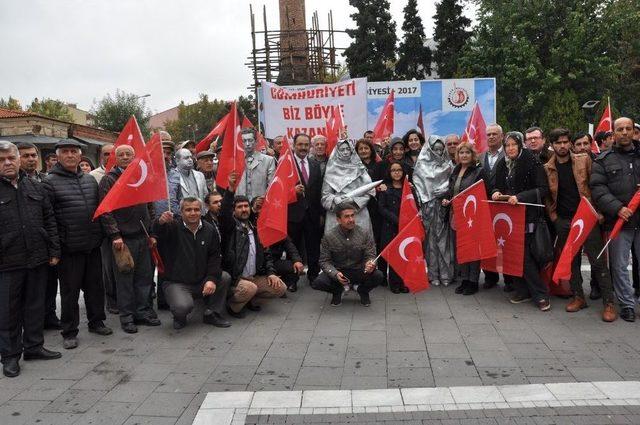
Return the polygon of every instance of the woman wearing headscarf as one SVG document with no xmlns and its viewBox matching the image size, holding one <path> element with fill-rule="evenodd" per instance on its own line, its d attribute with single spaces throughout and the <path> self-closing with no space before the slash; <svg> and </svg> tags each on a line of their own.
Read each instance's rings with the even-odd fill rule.
<svg viewBox="0 0 640 425">
<path fill-rule="evenodd" d="M 480 180 L 484 180 L 485 176 L 483 167 L 479 165 L 477 153 L 473 144 L 467 142 L 463 142 L 456 147 L 455 161 L 457 165 L 454 168 L 449 180 L 449 190 L 445 198 L 442 202 L 444 206 L 449 206 L 452 198 L 473 185 Z M 458 294 L 471 295 L 478 292 L 478 283 L 480 271 L 480 260 L 460 264 L 456 261 L 455 266 L 456 280 L 462 283 L 454 290 Z M 455 239 L 457 236 L 456 229 L 454 229 L 454 240 L 453 245 L 455 246 Z"/>
<path fill-rule="evenodd" d="M 373 235 L 371 223 L 368 211 L 366 207 L 370 199 L 375 192 L 361 194 L 352 198 L 345 195 L 372 182 L 366 167 L 360 159 L 355 149 L 347 139 L 339 142 L 333 151 L 327 163 L 321 195 L 321 203 L 325 210 L 332 213 L 339 204 L 345 202 L 354 202 L 358 208 L 358 212 L 356 216 L 356 224 Z M 337 225 L 336 220 L 331 218 L 332 214 L 328 214 L 325 223 L 325 233 Z"/>
<path fill-rule="evenodd" d="M 402 138 L 395 137 L 391 139 L 388 149 L 389 149 L 389 154 L 378 163 L 375 175 L 375 179 L 385 179 L 388 174 L 390 163 L 395 161 L 402 163 L 406 175 L 411 168 L 405 162 L 405 157 L 406 149 Z"/>
<path fill-rule="evenodd" d="M 425 244 L 425 255 L 427 263 L 429 282 L 436 287 L 441 283 L 445 286 L 449 285 L 454 279 L 454 249 L 449 221 L 448 207 L 442 206 L 442 200 L 446 197 L 449 186 L 449 178 L 453 169 L 453 165 L 449 157 L 442 139 L 438 136 L 432 135 L 423 146 L 414 168 L 413 183 L 418 196 L 421 207 L 422 217 L 427 236 Z"/>
<path fill-rule="evenodd" d="M 549 190 L 547 178 L 543 166 L 534 154 L 529 149 L 523 149 L 523 135 L 519 132 L 508 132 L 503 143 L 505 155 L 496 165 L 496 184 L 492 196 L 492 200 L 498 200 L 505 195 L 509 196 L 508 203 L 514 205 L 520 202 L 540 204 L 540 200 L 545 199 Z M 511 303 L 518 304 L 533 300 L 541 311 L 548 311 L 550 307 L 548 288 L 540 277 L 540 270 L 543 265 L 538 263 L 531 254 L 531 249 L 535 241 L 534 235 L 535 227 L 540 220 L 540 214 L 545 213 L 542 208 L 531 206 L 526 206 L 525 219 L 525 237 L 523 277 L 508 277 L 514 286 L 515 294 L 511 299 Z"/>
<path fill-rule="evenodd" d="M 376 152 L 372 142 L 363 138 L 356 141 L 355 149 L 360 159 L 367 169 L 367 171 L 372 180 L 380 180 L 376 177 L 377 169 Z M 376 246 L 379 251 L 380 245 L 380 223 L 381 219 L 378 209 L 377 199 L 374 195 L 367 204 L 368 213 L 371 221 L 372 229 Z M 377 191 L 384 188 L 378 185 Z"/>
</svg>

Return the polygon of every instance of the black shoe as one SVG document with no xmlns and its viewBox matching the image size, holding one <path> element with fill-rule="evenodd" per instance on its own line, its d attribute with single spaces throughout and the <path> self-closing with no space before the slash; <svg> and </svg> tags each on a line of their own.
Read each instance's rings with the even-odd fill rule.
<svg viewBox="0 0 640 425">
<path fill-rule="evenodd" d="M 514 290 L 513 285 L 509 283 L 505 283 L 503 291 L 506 292 L 513 292 Z"/>
<path fill-rule="evenodd" d="M 464 292 L 465 282 L 464 280 L 460 285 L 455 288 L 454 292 L 457 294 L 462 294 Z"/>
<path fill-rule="evenodd" d="M 396 286 L 391 286 L 390 289 L 391 292 L 395 294 L 399 294 L 401 291 L 400 287 Z"/>
<path fill-rule="evenodd" d="M 89 332 L 104 336 L 109 335 L 113 333 L 112 329 L 104 325 L 105 324 L 101 321 L 89 327 Z"/>
<path fill-rule="evenodd" d="M 296 292 L 298 288 L 297 287 L 297 283 L 294 283 L 292 284 L 286 289 L 290 292 Z"/>
<path fill-rule="evenodd" d="M 466 281 L 463 292 L 463 295 L 472 295 L 478 292 L 478 288 L 479 286 L 478 282 L 476 282 Z"/>
<path fill-rule="evenodd" d="M 134 321 L 136 325 L 151 326 L 160 326 L 162 322 L 158 319 L 153 317 L 144 317 L 146 318 L 136 319 Z"/>
<path fill-rule="evenodd" d="M 488 281 L 485 280 L 484 284 L 483 282 L 483 289 L 491 289 L 497 286 L 497 282 L 492 281 Z"/>
<path fill-rule="evenodd" d="M 213 314 L 205 315 L 203 317 L 203 323 L 212 325 L 218 327 L 223 328 L 227 328 L 231 326 L 231 323 L 222 317 L 220 314 L 216 313 L 211 313 Z"/>
<path fill-rule="evenodd" d="M 261 311 L 261 307 L 258 305 L 252 303 L 252 301 L 249 301 L 246 305 L 247 309 L 248 309 L 251 311 L 257 312 Z"/>
<path fill-rule="evenodd" d="M 634 322 L 635 320 L 635 312 L 633 308 L 627 307 L 625 307 L 621 309 L 620 313 L 620 317 L 624 320 L 628 322 Z"/>
<path fill-rule="evenodd" d="M 368 307 L 372 304 L 371 303 L 370 298 L 368 293 L 362 292 L 363 293 L 359 293 L 360 297 L 360 302 L 363 306 Z"/>
<path fill-rule="evenodd" d="M 245 314 L 244 308 L 238 312 L 233 311 L 230 307 L 231 306 L 227 305 L 226 308 L 228 314 L 233 317 L 239 319 L 245 318 L 246 316 L 246 312 Z"/>
<path fill-rule="evenodd" d="M 384 287 L 389 286 L 388 283 L 387 279 L 385 278 L 384 278 L 381 283 L 381 287 L 382 286 Z"/>
<path fill-rule="evenodd" d="M 19 361 L 19 357 L 13 357 L 7 358 L 2 360 L 3 366 L 3 374 L 7 377 L 11 378 L 13 377 L 17 377 L 20 373 Z"/>
<path fill-rule="evenodd" d="M 187 322 L 186 318 L 182 318 L 174 317 L 173 320 L 173 327 L 175 330 L 179 330 L 185 327 L 187 323 Z"/>
<path fill-rule="evenodd" d="M 602 296 L 602 294 L 599 286 L 598 285 L 594 285 L 590 287 L 592 288 L 591 289 L 589 297 L 592 300 L 596 300 L 601 298 Z"/>
<path fill-rule="evenodd" d="M 333 293 L 331 303 L 332 306 L 337 306 L 341 305 L 342 301 L 342 296 L 343 292 L 342 291 L 338 293 Z"/>
<path fill-rule="evenodd" d="M 121 325 L 123 331 L 127 333 L 133 334 L 138 332 L 138 329 L 134 322 L 129 322 Z"/>
<path fill-rule="evenodd" d="M 55 314 L 49 318 L 45 319 L 44 325 L 44 329 L 47 330 L 62 330 L 62 326 L 60 320 Z"/>
<path fill-rule="evenodd" d="M 400 292 L 403 293 L 408 293 L 410 292 L 409 288 L 403 285 L 400 289 Z"/>
<path fill-rule="evenodd" d="M 23 357 L 25 361 L 34 360 L 49 360 L 58 359 L 62 357 L 61 353 L 49 350 L 43 347 L 39 347 L 38 349 L 34 351 L 24 352 Z"/>
</svg>

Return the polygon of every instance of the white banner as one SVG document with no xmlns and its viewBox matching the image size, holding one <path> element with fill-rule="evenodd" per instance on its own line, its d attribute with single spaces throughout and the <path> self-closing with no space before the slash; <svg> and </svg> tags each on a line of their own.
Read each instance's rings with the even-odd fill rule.
<svg viewBox="0 0 640 425">
<path fill-rule="evenodd" d="M 283 87 L 269 82 L 262 82 L 262 92 L 260 108 L 265 127 L 265 136 L 271 139 L 281 135 L 286 135 L 291 142 L 296 133 L 304 133 L 312 137 L 317 134 L 326 134 L 325 123 L 331 116 L 333 106 L 341 106 L 350 138 L 360 138 L 367 129 L 367 78 L 357 78 L 332 84 L 321 84 Z"/>
<path fill-rule="evenodd" d="M 406 97 L 408 98 L 421 97 L 421 81 L 401 81 L 379 82 L 369 82 L 367 86 L 368 88 L 368 99 L 386 99 L 388 97 L 392 90 L 394 90 L 395 98 L 401 98 Z"/>
</svg>

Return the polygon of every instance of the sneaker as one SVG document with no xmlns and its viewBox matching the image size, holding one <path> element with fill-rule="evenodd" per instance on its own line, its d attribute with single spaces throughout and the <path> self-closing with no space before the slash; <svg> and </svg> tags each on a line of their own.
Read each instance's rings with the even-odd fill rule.
<svg viewBox="0 0 640 425">
<path fill-rule="evenodd" d="M 635 312 L 633 308 L 629 307 L 623 307 L 620 312 L 620 317 L 624 320 L 628 322 L 634 322 L 635 320 Z"/>
<path fill-rule="evenodd" d="M 342 301 L 342 292 L 338 293 L 333 293 L 331 303 L 332 306 L 337 306 L 341 305 Z"/>
<path fill-rule="evenodd" d="M 173 320 L 173 329 L 178 330 L 179 330 L 185 327 L 187 323 L 186 318 L 180 318 L 174 317 Z"/>
<path fill-rule="evenodd" d="M 552 308 L 551 307 L 549 300 L 545 299 L 543 299 L 538 302 L 538 308 L 542 311 L 548 311 Z"/>
<path fill-rule="evenodd" d="M 360 296 L 360 302 L 363 306 L 368 307 L 372 304 L 371 303 L 370 298 L 368 293 L 364 293 L 364 292 L 359 294 Z"/>
<path fill-rule="evenodd" d="M 121 327 L 124 332 L 132 334 L 138 332 L 137 326 L 132 322 L 129 322 L 121 324 Z"/>
<path fill-rule="evenodd" d="M 430 280 L 430 285 L 433 286 L 438 286 L 440 285 L 440 281 L 438 280 L 432 280 L 431 282 Z"/>
<path fill-rule="evenodd" d="M 510 302 L 513 304 L 518 304 L 528 302 L 532 300 L 533 299 L 529 296 L 522 296 L 517 294 L 510 298 Z"/>
<path fill-rule="evenodd" d="M 105 324 L 101 321 L 100 321 L 89 327 L 89 332 L 104 336 L 109 335 L 113 333 L 112 329 L 104 325 Z"/>
</svg>

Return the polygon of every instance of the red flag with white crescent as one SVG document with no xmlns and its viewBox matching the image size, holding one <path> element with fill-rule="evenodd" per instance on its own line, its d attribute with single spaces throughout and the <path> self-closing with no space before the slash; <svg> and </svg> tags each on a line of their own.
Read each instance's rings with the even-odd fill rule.
<svg viewBox="0 0 640 425">
<path fill-rule="evenodd" d="M 384 248 L 380 254 L 401 278 L 404 284 L 413 294 L 429 288 L 429 284 L 426 267 L 422 239 L 424 232 L 422 221 L 417 214 L 410 222 L 401 229 L 396 237 Z"/>
<path fill-rule="evenodd" d="M 567 239 L 554 271 L 552 279 L 555 284 L 563 280 L 569 280 L 571 277 L 571 265 L 574 258 L 578 253 L 592 230 L 598 222 L 598 215 L 588 200 L 583 196 L 577 210 L 571 222 L 571 225 Z"/>
<path fill-rule="evenodd" d="M 465 130 L 461 138 L 461 142 L 468 142 L 474 145 L 477 153 L 485 152 L 488 148 L 486 130 L 486 123 L 484 119 L 478 102 L 476 102 L 473 109 Z"/>
<path fill-rule="evenodd" d="M 454 197 L 452 201 L 454 223 L 456 231 L 456 259 L 458 264 L 489 258 L 497 257 L 497 245 L 492 227 L 491 214 L 487 200 L 484 181 L 480 180 Z"/>
<path fill-rule="evenodd" d="M 134 150 L 136 158 L 142 156 L 145 150 L 145 143 L 140 129 L 135 116 L 132 115 L 121 131 L 114 145 L 114 150 L 105 165 L 105 173 L 108 173 L 116 163 L 116 159 L 115 148 L 121 145 L 130 145 Z"/>
<path fill-rule="evenodd" d="M 425 136 L 424 124 L 423 123 L 423 118 L 422 103 L 420 103 L 419 108 L 419 115 L 417 121 L 417 127 L 420 131 L 423 136 Z"/>
<path fill-rule="evenodd" d="M 144 203 L 152 202 L 163 199 L 168 199 L 167 179 L 163 153 L 159 133 L 155 133 L 140 156 L 136 157 L 127 167 L 103 199 L 95 212 L 93 219 L 105 213 L 122 208 Z"/>
<path fill-rule="evenodd" d="M 607 107 L 604 109 L 603 114 L 596 129 L 595 128 L 594 136 L 599 132 L 613 132 L 613 126 L 612 113 L 611 109 L 610 100 L 608 99 Z M 591 149 L 592 153 L 596 154 L 600 153 L 600 149 L 595 140 L 592 141 Z"/>
<path fill-rule="evenodd" d="M 505 203 L 489 203 L 492 220 L 492 225 L 496 240 L 497 246 L 497 256 L 493 258 L 480 260 L 482 269 L 519 277 L 523 275 L 524 256 L 525 228 L 525 206 L 520 204 L 512 205 Z"/>
<path fill-rule="evenodd" d="M 229 119 L 230 113 L 227 114 L 221 118 L 211 131 L 196 145 L 196 152 L 198 153 L 204 151 L 210 150 L 211 141 L 216 137 L 222 135 L 226 127 L 228 119 Z"/>
<path fill-rule="evenodd" d="M 412 219 L 418 215 L 418 210 L 414 196 L 407 176 L 405 179 L 403 186 L 399 215 L 399 219 L 398 230 L 403 229 Z M 424 241 L 425 236 L 424 231 L 419 238 Z"/>
<path fill-rule="evenodd" d="M 612 230 L 609 235 L 608 242 L 616 238 L 620 232 L 623 226 L 626 222 L 622 218 L 618 218 Z M 628 209 L 634 214 L 640 205 L 640 188 L 634 195 L 627 206 Z"/>
<path fill-rule="evenodd" d="M 230 174 L 235 171 L 240 179 L 244 171 L 245 165 L 245 158 L 242 140 L 240 133 L 241 129 L 235 100 L 232 104 L 230 114 L 224 133 L 224 139 L 221 152 L 218 157 L 219 163 L 216 178 L 216 185 L 226 189 L 228 188 L 228 179 Z"/>
<path fill-rule="evenodd" d="M 326 137 L 326 153 L 329 157 L 341 136 L 342 132 L 345 128 L 345 124 L 341 105 L 331 106 L 331 117 L 327 120 L 325 125 L 327 134 Z"/>
<path fill-rule="evenodd" d="M 392 135 L 394 133 L 395 97 L 393 89 L 385 102 L 373 131 L 374 133 L 373 137 L 375 143 L 380 144 L 383 139 Z"/>
</svg>

